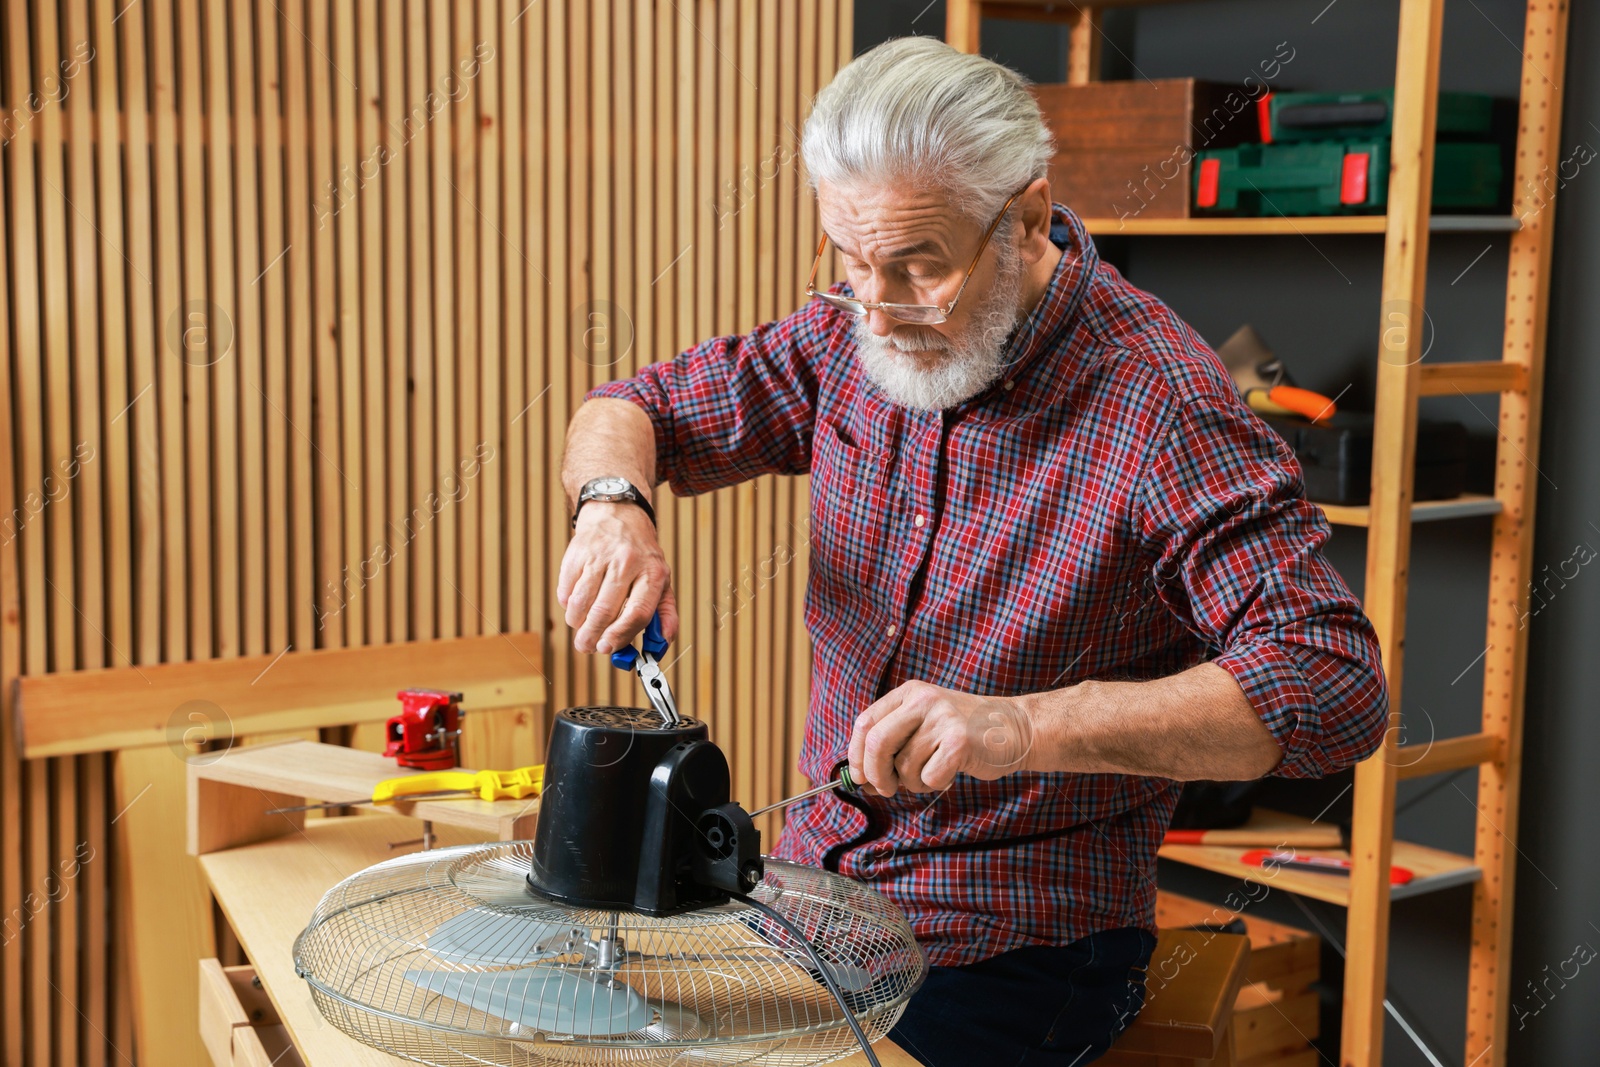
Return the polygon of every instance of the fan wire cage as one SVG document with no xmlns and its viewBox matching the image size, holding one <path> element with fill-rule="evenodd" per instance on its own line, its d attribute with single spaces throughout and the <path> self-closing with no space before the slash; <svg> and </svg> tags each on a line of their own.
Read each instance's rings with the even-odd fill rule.
<svg viewBox="0 0 1600 1067">
<path fill-rule="evenodd" d="M 545 1064 L 800 1065 L 827 1063 L 856 1051 L 858 1040 L 804 945 L 779 923 L 747 903 L 732 902 L 662 918 L 633 913 L 575 909 L 537 896 L 526 885 L 533 843 L 518 841 L 439 849 L 397 858 L 364 870 L 328 890 L 294 947 L 296 966 L 324 1017 L 359 1041 L 414 1061 L 445 1067 L 532 1067 Z M 928 966 L 904 916 L 888 900 L 854 881 L 818 870 L 768 858 L 764 880 L 749 896 L 779 913 L 811 943 L 870 1042 L 889 1032 Z"/>
</svg>

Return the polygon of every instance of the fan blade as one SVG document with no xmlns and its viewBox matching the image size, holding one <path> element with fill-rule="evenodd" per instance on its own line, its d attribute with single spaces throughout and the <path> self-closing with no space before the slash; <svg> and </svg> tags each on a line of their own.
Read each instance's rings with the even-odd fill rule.
<svg viewBox="0 0 1600 1067">
<path fill-rule="evenodd" d="M 621 983 L 607 985 L 593 979 L 546 967 L 513 971 L 491 972 L 457 972 L 434 970 L 407 970 L 404 979 L 426 992 L 435 993 L 489 1015 L 516 1024 L 518 1028 L 559 1035 L 587 1036 L 629 1033 L 646 1027 L 653 1016 L 645 999 L 631 987 Z"/>
<path fill-rule="evenodd" d="M 440 924 L 427 936 L 427 947 L 432 954 L 447 962 L 483 965 L 516 965 L 573 951 L 568 942 L 581 946 L 585 936 L 583 931 L 556 923 L 543 922 L 522 915 L 466 910 Z"/>
</svg>

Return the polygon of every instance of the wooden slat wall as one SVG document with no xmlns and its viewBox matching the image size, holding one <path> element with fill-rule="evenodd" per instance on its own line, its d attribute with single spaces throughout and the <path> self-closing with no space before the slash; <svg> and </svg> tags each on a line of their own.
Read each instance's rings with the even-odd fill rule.
<svg viewBox="0 0 1600 1067">
<path fill-rule="evenodd" d="M 713 335 L 740 330 L 795 309 L 818 222 L 798 167 L 798 133 L 810 97 L 850 55 L 851 0 L 594 0 L 584 5 L 497 0 L 7 0 L 0 27 L 0 448 L 0 712 L 8 723 L 16 675 L 497 632 L 542 633 L 553 708 L 594 700 L 637 702 L 637 688 L 600 658 L 575 655 L 552 593 L 568 530 L 556 472 L 566 424 L 586 390 Z M 197 1046 L 175 1018 L 133 1037 L 138 1011 L 157 1011 L 160 991 L 130 991 L 128 952 L 161 940 L 156 930 L 135 939 L 117 874 L 171 801 L 157 797 L 122 811 L 166 752 L 19 760 L 12 730 L 0 729 L 0 1060 L 6 1067 L 189 1062 Z M 683 626 L 668 668 L 683 707 L 707 719 L 734 762 L 737 798 L 760 805 L 800 784 L 794 765 L 809 682 L 809 649 L 801 622 L 809 513 L 805 481 L 765 479 L 706 499 L 660 501 L 661 535 L 673 567 Z M 523 717 L 478 727 L 489 751 L 533 745 L 544 727 Z"/>
</svg>

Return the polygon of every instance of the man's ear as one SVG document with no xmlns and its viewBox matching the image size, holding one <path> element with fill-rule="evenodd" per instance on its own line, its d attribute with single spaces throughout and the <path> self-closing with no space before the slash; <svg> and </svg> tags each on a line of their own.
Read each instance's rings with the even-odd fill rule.
<svg viewBox="0 0 1600 1067">
<path fill-rule="evenodd" d="M 1018 198 L 1019 213 L 1018 218 L 1024 227 L 1018 247 L 1027 262 L 1035 262 L 1046 254 L 1049 248 L 1049 234 L 1052 211 L 1052 202 L 1050 184 L 1046 176 L 1033 181 Z"/>
</svg>

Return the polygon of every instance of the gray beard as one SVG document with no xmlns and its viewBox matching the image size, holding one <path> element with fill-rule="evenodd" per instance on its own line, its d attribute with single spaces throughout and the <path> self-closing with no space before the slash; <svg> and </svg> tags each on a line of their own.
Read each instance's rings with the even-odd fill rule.
<svg viewBox="0 0 1600 1067">
<path fill-rule="evenodd" d="M 1000 247 L 996 280 L 988 292 L 968 295 L 977 299 L 968 328 L 956 338 L 935 332 L 931 327 L 899 326 L 887 337 L 875 336 L 867 326 L 865 317 L 858 319 L 854 328 L 858 359 L 867 378 L 896 405 L 917 410 L 936 411 L 955 406 L 979 394 L 998 380 L 1011 363 L 1006 358 L 1007 342 L 1017 323 L 1024 264 L 1014 243 Z"/>
</svg>

